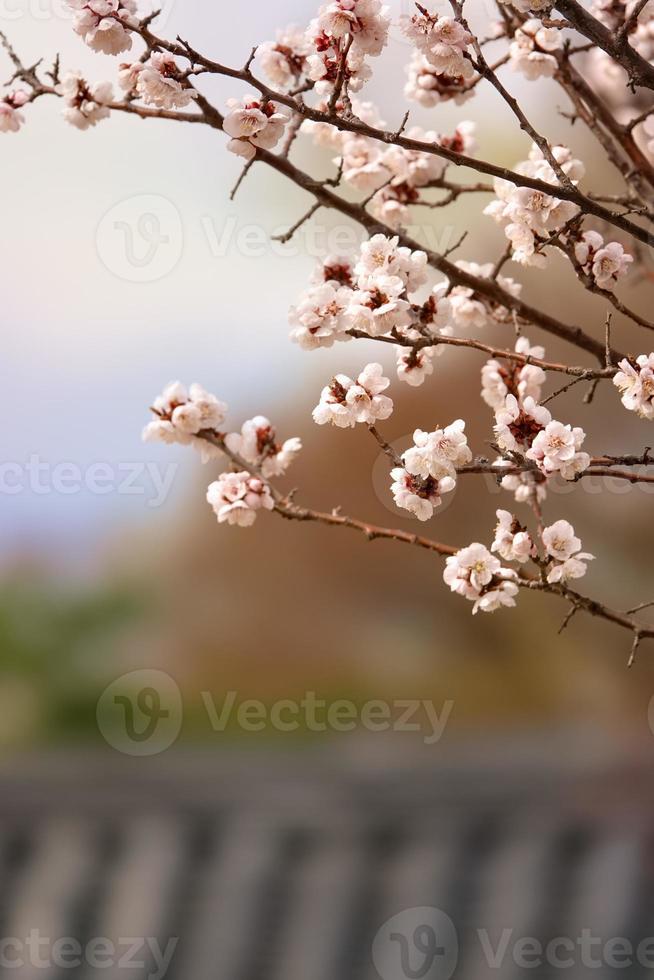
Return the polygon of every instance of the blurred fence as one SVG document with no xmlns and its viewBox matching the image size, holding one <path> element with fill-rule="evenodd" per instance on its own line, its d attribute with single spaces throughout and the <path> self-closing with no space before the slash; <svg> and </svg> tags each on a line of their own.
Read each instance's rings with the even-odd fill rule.
<svg viewBox="0 0 654 980">
<path fill-rule="evenodd" d="M 562 759 L 554 765 L 505 752 L 491 759 L 480 751 L 474 761 L 440 761 L 437 769 L 408 760 L 381 770 L 308 755 L 301 761 L 251 753 L 167 759 L 165 766 L 106 756 L 49 763 L 5 772 L 0 783 L 0 976 L 54 978 L 124 977 L 193 980 L 391 980 L 537 976 L 645 977 L 654 948 L 654 890 L 651 781 L 641 765 L 582 765 Z M 632 947 L 630 962 L 617 965 L 625 942 Z"/>
</svg>

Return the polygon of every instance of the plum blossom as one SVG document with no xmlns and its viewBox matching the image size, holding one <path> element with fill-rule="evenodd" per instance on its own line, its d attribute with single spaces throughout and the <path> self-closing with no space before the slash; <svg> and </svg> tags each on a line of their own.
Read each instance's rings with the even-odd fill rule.
<svg viewBox="0 0 654 980">
<path fill-rule="evenodd" d="M 27 93 L 21 90 L 14 90 L 6 95 L 0 102 L 0 132 L 18 132 L 21 127 L 24 123 L 24 115 L 17 110 L 29 102 L 29 97 Z"/>
<path fill-rule="evenodd" d="M 388 7 L 383 7 L 379 0 L 333 0 L 321 7 L 318 15 L 317 28 L 322 35 L 340 40 L 351 37 L 353 51 L 365 55 L 376 56 L 380 55 L 387 42 L 390 23 L 388 15 Z"/>
<path fill-rule="evenodd" d="M 403 347 L 397 349 L 397 370 L 399 379 L 414 387 L 421 386 L 426 377 L 431 375 L 434 369 L 433 360 L 436 356 L 441 356 L 444 350 L 444 345 L 424 345 L 424 330 L 427 329 L 441 337 L 450 337 L 454 333 L 449 323 L 452 314 L 450 301 L 444 294 L 446 290 L 446 282 L 436 285 L 423 305 L 413 307 L 422 330 L 415 328 L 405 329 L 404 336 L 409 340 L 415 342 L 416 346 L 411 348 Z"/>
<path fill-rule="evenodd" d="M 636 413 L 642 418 L 649 420 L 654 419 L 654 352 L 647 355 L 643 354 L 634 359 L 626 358 L 619 362 L 619 370 L 613 378 L 613 383 L 622 393 L 621 401 L 625 408 Z"/>
<path fill-rule="evenodd" d="M 496 359 L 490 359 L 482 369 L 482 399 L 493 409 L 501 409 L 509 392 L 522 400 L 530 396 L 537 403 L 540 399 L 546 376 L 544 370 L 536 365 L 515 363 L 505 364 Z M 540 346 L 531 346 L 528 339 L 523 336 L 516 341 L 515 352 L 540 359 L 545 358 L 545 349 Z"/>
<path fill-rule="evenodd" d="M 373 425 L 376 421 L 388 419 L 393 412 L 393 401 L 382 393 L 390 386 L 390 381 L 383 376 L 383 367 L 379 364 L 373 363 L 367 365 L 355 381 L 345 375 L 339 374 L 322 390 L 320 402 L 313 412 L 313 419 L 319 425 L 330 423 L 341 428 L 353 427 L 358 423 Z"/>
<path fill-rule="evenodd" d="M 579 427 L 573 428 L 556 421 L 550 421 L 536 436 L 526 454 L 527 458 L 536 461 L 542 471 L 547 474 L 559 472 L 564 480 L 573 480 L 590 465 L 590 455 L 579 451 L 585 439 L 585 431 Z"/>
<path fill-rule="evenodd" d="M 305 31 L 293 25 L 277 32 L 277 40 L 266 42 L 258 47 L 257 52 L 262 70 L 272 85 L 279 89 L 284 90 L 297 86 L 306 69 L 307 59 L 310 49 Z"/>
<path fill-rule="evenodd" d="M 233 473 L 228 472 L 221 475 L 218 480 L 209 485 L 207 492 L 207 500 L 214 511 L 219 523 L 248 527 L 253 525 L 260 510 L 274 510 L 274 500 L 267 484 L 246 472 Z"/>
<path fill-rule="evenodd" d="M 367 194 L 378 188 L 390 178 L 390 172 L 384 164 L 384 155 L 378 144 L 374 141 L 365 137 L 349 134 L 345 135 L 342 141 L 342 154 L 334 162 L 343 168 L 343 180 L 358 190 Z"/>
<path fill-rule="evenodd" d="M 432 108 L 442 102 L 453 102 L 457 105 L 462 105 L 473 96 L 474 92 L 471 81 L 475 71 L 469 61 L 464 61 L 464 74 L 455 76 L 438 71 L 423 53 L 416 50 L 407 69 L 408 77 L 404 92 L 407 99 L 414 101 L 426 108 Z"/>
<path fill-rule="evenodd" d="M 353 291 L 349 286 L 341 286 L 337 281 L 329 280 L 321 284 L 312 286 L 301 297 L 297 305 L 291 308 L 289 319 L 292 327 L 291 338 L 305 350 L 314 350 L 320 347 L 331 347 L 335 341 L 345 341 L 350 339 L 347 334 L 348 324 L 346 318 L 352 299 Z"/>
<path fill-rule="evenodd" d="M 560 520 L 545 529 L 542 536 L 544 545 L 549 556 L 563 562 L 581 549 L 581 540 L 575 536 L 574 529 L 570 523 L 564 520 Z"/>
<path fill-rule="evenodd" d="M 136 12 L 136 0 L 72 0 L 66 0 L 67 6 L 74 12 L 73 29 L 93 51 L 110 55 L 117 55 L 131 49 L 132 45 L 132 38 L 129 32 L 130 23 Z"/>
<path fill-rule="evenodd" d="M 419 13 L 411 17 L 403 17 L 401 24 L 406 37 L 411 41 L 439 73 L 456 78 L 470 76 L 470 66 L 465 54 L 472 38 L 462 25 L 452 17 L 432 15 L 423 8 L 419 8 Z"/>
<path fill-rule="evenodd" d="M 432 154 L 397 146 L 392 146 L 380 154 L 377 163 L 377 176 L 380 184 L 384 171 L 392 177 L 372 199 L 370 206 L 373 214 L 386 224 L 395 229 L 407 224 L 410 216 L 409 208 L 420 200 L 419 189 L 441 178 L 447 165 L 442 159 Z M 464 121 L 459 124 L 453 136 L 444 136 L 433 131 L 426 131 L 415 126 L 406 134 L 412 139 L 429 144 L 438 143 L 461 153 L 472 153 L 476 146 L 473 123 Z"/>
<path fill-rule="evenodd" d="M 501 478 L 501 484 L 502 488 L 513 493 L 516 503 L 522 503 L 543 502 L 547 495 L 547 478 L 539 472 L 529 471 L 508 474 Z M 502 469 L 510 468 L 511 464 L 508 460 L 501 458 L 495 461 L 494 466 L 501 473 Z"/>
<path fill-rule="evenodd" d="M 317 285 L 324 283 L 329 283 L 336 287 L 342 286 L 353 287 L 354 283 L 354 271 L 353 264 L 350 257 L 338 255 L 328 255 L 317 266 L 312 277 L 312 282 Z"/>
<path fill-rule="evenodd" d="M 551 414 L 546 408 L 537 404 L 533 398 L 528 396 L 522 403 L 512 394 L 508 394 L 505 399 L 504 404 L 496 410 L 496 423 L 494 429 L 496 439 L 499 446 L 502 450 L 511 452 L 522 451 L 527 447 L 531 445 L 536 436 L 551 422 Z"/>
<path fill-rule="evenodd" d="M 110 110 L 106 104 L 111 102 L 113 98 L 112 85 L 107 82 L 98 83 L 90 86 L 78 72 L 68 72 L 62 79 L 57 89 L 63 100 L 64 106 L 62 114 L 67 122 L 81 130 L 86 130 L 94 126 L 100 121 L 110 116 Z"/>
<path fill-rule="evenodd" d="M 482 329 L 490 325 L 494 318 L 503 318 L 506 314 L 505 308 L 495 305 L 487 298 L 480 295 L 472 288 L 464 286 L 454 286 L 448 295 L 452 311 L 452 321 L 455 328 L 466 334 L 471 328 Z M 477 278 L 490 278 L 494 268 L 492 263 L 481 264 L 459 260 L 455 264 L 461 270 Z M 516 297 L 520 295 L 523 286 L 508 277 L 498 276 L 497 282 L 505 291 Z"/>
<path fill-rule="evenodd" d="M 414 316 L 408 294 L 422 287 L 427 280 L 427 254 L 421 251 L 400 247 L 398 239 L 377 235 L 362 245 L 359 255 L 353 260 L 340 256 L 328 256 L 318 267 L 309 288 L 290 311 L 291 338 L 307 350 L 331 346 L 337 340 L 350 340 L 348 330 L 359 330 L 374 336 L 410 327 Z M 449 306 L 441 291 L 435 290 L 420 308 L 418 315 L 424 324 L 437 328 L 449 319 Z"/>
<path fill-rule="evenodd" d="M 216 432 L 224 421 L 228 406 L 197 384 L 192 384 L 188 390 L 179 382 L 171 382 L 155 400 L 152 407 L 155 419 L 147 425 L 143 432 L 143 439 L 147 442 L 159 441 L 169 444 L 178 443 L 184 445 L 192 445 L 201 451 L 204 462 L 218 455 L 218 450 L 205 440 L 197 438 L 199 433 L 209 431 Z"/>
<path fill-rule="evenodd" d="M 225 117 L 223 126 L 225 133 L 231 137 L 227 148 L 232 152 L 250 161 L 256 154 L 256 147 L 269 150 L 275 147 L 284 133 L 284 129 L 290 117 L 290 110 L 273 102 L 263 102 L 256 96 L 245 96 L 242 100 L 232 99 L 228 101 L 229 111 Z"/>
<path fill-rule="evenodd" d="M 585 439 L 585 431 L 579 427 L 573 428 L 552 419 L 551 414 L 544 406 L 538 404 L 531 395 L 519 400 L 514 394 L 507 394 L 503 405 L 495 410 L 496 423 L 494 430 L 498 446 L 506 452 L 523 453 L 527 459 L 534 461 L 545 476 L 558 472 L 564 480 L 572 481 L 590 465 L 590 457 L 587 453 L 580 451 Z M 512 485 L 507 485 L 510 489 L 518 489 Z"/>
<path fill-rule="evenodd" d="M 509 578 L 500 578 L 493 588 L 481 595 L 473 607 L 473 615 L 480 611 L 487 613 L 491 613 L 503 608 L 511 608 L 515 607 L 515 597 L 518 593 L 518 587 L 516 583 Z M 511 570 L 503 568 L 502 572 L 507 575 L 511 575 Z"/>
<path fill-rule="evenodd" d="M 624 251 L 623 246 L 616 242 L 611 242 L 605 245 L 603 237 L 595 231 L 586 231 L 575 245 L 574 252 L 577 261 L 585 273 L 593 278 L 598 287 L 605 290 L 612 290 L 619 279 L 626 275 L 633 260 L 632 256 Z"/>
<path fill-rule="evenodd" d="M 352 296 L 347 318 L 349 329 L 362 331 L 374 336 L 379 336 L 407 326 L 411 323 L 410 304 L 405 298 L 406 287 L 402 277 L 379 274 L 367 277 L 365 288 L 356 290 Z"/>
<path fill-rule="evenodd" d="M 547 574 L 547 581 L 551 584 L 565 582 L 570 579 L 577 579 L 583 577 L 587 570 L 587 562 L 594 559 L 593 555 L 586 553 L 581 553 L 581 541 L 575 534 L 573 526 L 567 520 L 560 520 L 543 530 L 542 537 L 543 543 L 550 561 Z"/>
<path fill-rule="evenodd" d="M 525 76 L 528 80 L 535 80 L 541 77 L 553 77 L 558 67 L 558 61 L 552 52 L 562 51 L 563 47 L 561 33 L 557 28 L 544 28 L 538 19 L 529 19 L 515 31 L 514 39 L 509 48 L 510 59 L 509 63 L 512 68 Z"/>
<path fill-rule="evenodd" d="M 406 184 L 414 190 L 440 178 L 447 163 L 433 154 L 398 146 L 391 146 L 385 151 L 383 159 L 387 168 L 394 177 L 395 186 Z M 443 143 L 454 138 L 444 136 L 433 130 L 426 130 L 416 126 L 410 128 L 407 133 L 407 137 L 426 144 Z M 474 123 L 462 122 L 456 132 L 459 132 L 463 152 L 465 148 L 472 150 L 474 146 Z"/>
<path fill-rule="evenodd" d="M 276 441 L 276 431 L 268 419 L 262 416 L 257 416 L 244 423 L 240 433 L 230 433 L 225 438 L 226 447 L 246 462 L 254 465 L 267 478 L 283 475 L 302 449 L 301 439 L 294 437 L 281 444 Z"/>
<path fill-rule="evenodd" d="M 403 454 L 404 467 L 409 474 L 426 479 L 430 477 L 438 479 L 447 475 L 455 479 L 457 468 L 465 465 L 472 460 L 472 454 L 468 446 L 464 420 L 456 420 L 450 426 L 427 433 L 419 429 L 414 434 L 414 446 Z"/>
<path fill-rule="evenodd" d="M 528 532 L 511 513 L 505 510 L 497 509 L 498 524 L 496 528 L 495 538 L 490 550 L 498 553 L 505 561 L 523 563 L 527 561 L 536 553 L 534 544 Z"/>
<path fill-rule="evenodd" d="M 455 490 L 456 480 L 450 476 L 444 476 L 438 479 L 432 477 L 422 478 L 409 473 L 404 467 L 396 467 L 390 472 L 393 482 L 391 488 L 395 503 L 399 508 L 409 511 L 419 520 L 424 522 L 432 518 L 434 512 L 440 505 L 442 495 Z"/>
<path fill-rule="evenodd" d="M 452 591 L 474 603 L 473 615 L 479 611 L 492 612 L 502 607 L 514 607 L 518 588 L 515 572 L 502 566 L 500 561 L 481 543 L 474 543 L 447 558 L 443 579 Z"/>
<path fill-rule="evenodd" d="M 406 247 L 400 247 L 398 237 L 389 238 L 378 233 L 362 245 L 359 259 L 354 268 L 355 275 L 358 279 L 358 284 L 361 289 L 366 289 L 371 282 L 375 282 L 380 274 L 400 278 L 409 294 L 418 289 L 427 281 L 427 268 L 428 258 L 426 252 L 419 250 L 412 251 Z"/>
<path fill-rule="evenodd" d="M 541 244 L 578 214 L 579 207 L 571 202 L 561 200 L 542 191 L 524 187 L 518 187 L 511 182 L 499 178 L 493 183 L 497 199 L 485 208 L 484 213 L 492 218 L 502 226 L 513 248 L 512 259 L 520 264 L 544 267 L 547 259 L 541 251 Z M 558 178 L 538 147 L 534 145 L 527 161 L 520 162 L 515 169 L 518 173 L 553 184 L 557 184 Z M 576 184 L 583 177 L 585 169 L 581 161 L 574 158 L 568 148 L 555 145 L 552 149 L 553 155 L 563 172 Z"/>
<path fill-rule="evenodd" d="M 309 31 L 309 41 L 314 52 L 307 57 L 307 76 L 314 84 L 314 89 L 318 95 L 331 98 L 336 84 L 341 74 L 344 52 L 343 42 L 338 38 L 321 31 L 318 24 L 314 23 Z M 364 54 L 360 48 L 353 45 L 348 54 L 343 76 L 348 92 L 358 93 L 373 73 L 366 63 Z M 312 33 L 314 26 L 316 33 Z"/>
<path fill-rule="evenodd" d="M 431 347 L 423 347 L 419 349 L 397 348 L 397 375 L 399 380 L 403 381 L 413 387 L 418 387 L 422 385 L 428 376 L 432 376 L 434 369 L 433 359 L 435 355 L 442 352 L 442 347 L 437 348 Z"/>
<path fill-rule="evenodd" d="M 122 65 L 118 81 L 125 92 L 141 98 L 148 105 L 167 110 L 185 108 L 198 96 L 194 89 L 183 83 L 182 73 L 173 56 L 165 52 L 154 52 L 147 62 Z"/>
<path fill-rule="evenodd" d="M 348 169 L 352 171 L 351 181 L 356 180 L 359 170 L 365 167 L 371 167 L 376 162 L 382 160 L 383 148 L 373 139 L 340 130 L 332 124 L 307 119 L 302 122 L 301 132 L 311 136 L 315 145 L 339 152 L 339 156 L 334 159 L 338 166 L 342 160 L 344 171 Z M 350 101 L 353 114 L 371 128 L 384 129 L 386 124 L 374 103 L 360 100 L 353 96 Z M 329 113 L 329 100 L 322 100 L 317 103 L 315 108 L 322 113 Z M 337 112 L 341 112 L 346 108 L 344 100 L 338 100 L 336 107 Z"/>
</svg>

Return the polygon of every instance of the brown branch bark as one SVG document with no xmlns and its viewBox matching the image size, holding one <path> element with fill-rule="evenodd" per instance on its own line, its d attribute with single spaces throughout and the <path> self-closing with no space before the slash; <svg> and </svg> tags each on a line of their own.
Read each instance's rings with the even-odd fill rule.
<svg viewBox="0 0 654 980">
<path fill-rule="evenodd" d="M 576 29 L 595 45 L 603 50 L 626 70 L 632 84 L 654 90 L 654 66 L 647 61 L 630 45 L 626 36 L 610 30 L 591 14 L 576 0 L 555 0 L 555 7 Z"/>
</svg>

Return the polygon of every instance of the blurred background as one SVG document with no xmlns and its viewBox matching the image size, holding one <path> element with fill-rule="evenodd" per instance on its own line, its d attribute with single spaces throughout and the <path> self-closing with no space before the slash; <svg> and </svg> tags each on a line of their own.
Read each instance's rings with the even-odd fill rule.
<svg viewBox="0 0 654 980">
<path fill-rule="evenodd" d="M 283 437 L 302 435 L 306 447 L 289 478 L 306 504 L 415 530 L 393 506 L 385 462 L 365 432 L 317 429 L 309 417 L 321 390 L 336 370 L 348 373 L 381 356 L 377 345 L 353 344 L 307 355 L 288 341 L 287 312 L 322 254 L 352 246 L 360 232 L 324 212 L 285 248 L 269 240 L 305 212 L 305 196 L 278 176 L 255 167 L 234 202 L 228 198 L 241 166 L 215 131 L 116 117 L 83 134 L 65 125 L 57 105 L 44 99 L 28 109 L 21 134 L 2 138 L 4 372 L 9 424 L 2 430 L 0 534 L 0 873 L 2 936 L 25 936 L 34 927 L 58 936 L 184 936 L 170 968 L 182 976 L 318 978 L 449 976 L 441 961 L 423 974 L 373 962 L 371 937 L 396 912 L 425 905 L 446 909 L 462 936 L 470 923 L 560 935 L 586 925 L 612 937 L 645 928 L 636 913 L 651 894 L 651 849 L 646 815 L 654 740 L 648 716 L 654 673 L 648 646 L 627 672 L 628 638 L 617 628 L 579 616 L 557 636 L 567 609 L 554 599 L 522 594 L 517 610 L 472 619 L 469 605 L 444 590 L 441 564 L 425 553 L 331 529 L 260 519 L 253 530 L 219 527 L 203 496 L 217 470 L 179 447 L 144 445 L 139 437 L 153 399 L 169 380 L 198 381 L 229 403 L 233 429 L 257 412 L 269 416 Z M 619 609 L 651 599 L 651 499 L 646 487 L 593 479 L 548 498 L 546 520 L 570 519 L 587 550 L 597 555 L 583 589 Z M 466 418 L 473 452 L 487 453 L 493 417 L 479 400 L 481 353 L 447 350 L 423 389 L 393 386 L 397 407 L 383 434 L 403 450 L 413 430 Z M 307 23 L 315 9 L 304 0 L 229 9 L 195 0 L 168 0 L 160 33 L 181 35 L 225 63 L 241 65 L 252 47 L 289 22 Z M 83 47 L 57 2 L 18 0 L 3 5 L 0 22 L 26 63 L 55 56 L 95 81 L 111 77 L 115 64 Z M 579 385 L 557 401 L 557 417 L 585 427 L 591 453 L 641 452 L 651 440 L 648 425 L 623 411 L 611 386 L 601 387 L 590 409 Z M 497 98 L 481 91 L 463 108 L 412 109 L 412 122 L 449 133 L 462 118 L 475 119 L 481 156 L 511 167 L 529 150 Z M 588 165 L 587 187 L 610 193 L 619 189 L 588 134 L 562 116 L 563 94 L 505 73 L 535 124 L 572 148 Z M 420 213 L 422 241 L 446 247 L 469 230 L 456 259 L 494 261 L 505 242 L 477 194 L 443 211 Z M 601 301 L 583 295 L 568 267 L 553 257 L 548 276 L 507 265 L 530 301 L 602 338 L 606 311 Z M 428 529 L 440 541 L 490 543 L 496 508 L 514 506 L 509 493 L 463 480 Z M 392 125 L 401 120 L 408 48 L 396 30 L 380 71 L 365 91 Z M 353 725 L 313 725 L 305 710 L 287 731 L 270 719 L 280 700 L 300 704 L 309 691 L 328 706 L 345 701 L 357 717 Z M 422 703 L 413 726 L 363 724 L 366 705 L 382 701 L 398 720 L 404 701 Z M 631 278 L 620 294 L 635 309 L 651 305 L 650 278 Z M 301 142 L 295 157 L 319 176 L 330 174 L 330 157 Z M 579 360 L 575 352 L 533 328 L 526 333 L 554 359 Z M 641 353 L 643 340 L 616 316 L 614 344 Z M 204 87 L 218 102 L 245 94 L 240 86 L 211 81 Z M 236 709 L 250 700 L 265 721 L 244 724 Z M 430 923 L 419 915 L 395 928 L 410 937 Z M 473 21 L 494 19 L 493 7 L 475 0 Z M 484 339 L 511 344 L 508 327 Z M 463 972 L 485 972 L 473 954 Z M 393 14 L 409 12 L 409 3 L 395 0 Z M 229 697 L 235 709 L 216 719 Z"/>
</svg>

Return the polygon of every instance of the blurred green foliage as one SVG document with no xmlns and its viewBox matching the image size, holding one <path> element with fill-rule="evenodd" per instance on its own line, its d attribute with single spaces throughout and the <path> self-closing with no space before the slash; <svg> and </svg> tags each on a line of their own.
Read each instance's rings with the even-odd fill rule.
<svg viewBox="0 0 654 980">
<path fill-rule="evenodd" d="M 107 674 L 107 656 L 120 638 L 121 632 L 130 627 L 143 616 L 147 605 L 145 598 L 119 588 L 98 586 L 90 590 L 55 588 L 51 579 L 29 582 L 22 580 L 1 583 L 0 588 L 0 717 L 0 743 L 14 740 L 29 741 L 58 736 L 96 733 L 95 704 Z"/>
</svg>

